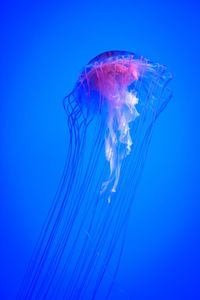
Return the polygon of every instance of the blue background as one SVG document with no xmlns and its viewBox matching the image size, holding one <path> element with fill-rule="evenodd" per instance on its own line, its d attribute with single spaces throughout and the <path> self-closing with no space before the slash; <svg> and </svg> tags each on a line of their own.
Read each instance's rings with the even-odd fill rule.
<svg viewBox="0 0 200 300">
<path fill-rule="evenodd" d="M 1 131 L 0 218 L 0 299 L 13 299 L 23 275 L 60 178 L 66 157 L 68 134 L 65 113 L 62 106 L 62 98 L 72 89 L 80 70 L 88 61 L 101 52 L 116 49 L 133 51 L 153 60 L 167 65 L 174 75 L 171 87 L 174 94 L 173 99 L 157 122 L 143 174 L 131 215 L 131 219 L 118 280 L 131 299 L 200 299 L 200 244 L 199 231 L 200 225 L 199 210 L 200 206 L 199 167 L 199 108 L 199 57 L 200 49 L 198 16 L 200 12 L 198 1 L 114 1 L 86 1 L 17 2 L 6 1 L 1 3 L 1 25 L 2 31 L 0 52 L 2 61 L 1 70 L 1 91 L 0 112 Z"/>
</svg>

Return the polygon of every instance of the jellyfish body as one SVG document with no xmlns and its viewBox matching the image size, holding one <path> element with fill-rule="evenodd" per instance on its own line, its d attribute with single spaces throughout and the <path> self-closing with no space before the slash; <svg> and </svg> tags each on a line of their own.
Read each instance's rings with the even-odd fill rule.
<svg viewBox="0 0 200 300">
<path fill-rule="evenodd" d="M 112 297 L 112 290 L 116 289 L 122 299 L 126 299 L 127 295 L 116 282 L 116 277 L 122 254 L 127 225 L 133 201 L 151 138 L 154 122 L 171 97 L 171 93 L 168 87 L 168 83 L 171 79 L 171 75 L 164 66 L 152 63 L 142 57 L 129 52 L 121 51 L 110 51 L 97 56 L 85 66 L 80 75 L 74 89 L 64 100 L 64 105 L 68 118 L 68 125 L 70 136 L 66 164 L 58 191 L 56 195 L 35 250 L 20 293 L 20 299 L 103 299 Z"/>
</svg>

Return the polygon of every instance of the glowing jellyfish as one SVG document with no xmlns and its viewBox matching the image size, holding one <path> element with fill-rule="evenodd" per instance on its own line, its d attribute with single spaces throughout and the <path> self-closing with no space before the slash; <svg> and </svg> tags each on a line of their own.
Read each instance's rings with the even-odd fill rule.
<svg viewBox="0 0 200 300">
<path fill-rule="evenodd" d="M 168 87 L 168 83 L 171 79 L 171 75 L 164 66 L 157 63 L 153 63 L 141 56 L 137 56 L 133 53 L 122 51 L 110 51 L 97 56 L 87 64 L 81 73 L 73 91 L 64 100 L 64 105 L 68 118 L 68 126 L 70 135 L 68 152 L 66 164 L 60 185 L 40 238 L 38 242 L 23 284 L 19 299 L 103 299 L 112 298 L 113 289 L 120 294 L 121 299 L 126 299 L 127 295 L 116 282 L 116 277 L 122 254 L 127 224 L 136 190 L 152 134 L 152 130 L 156 119 L 171 98 L 171 93 Z"/>
</svg>

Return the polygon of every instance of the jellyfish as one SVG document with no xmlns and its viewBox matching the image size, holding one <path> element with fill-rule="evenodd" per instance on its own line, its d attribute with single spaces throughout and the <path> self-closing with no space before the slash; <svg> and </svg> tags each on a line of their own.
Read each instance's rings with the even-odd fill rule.
<svg viewBox="0 0 200 300">
<path fill-rule="evenodd" d="M 129 217 L 139 181 L 147 154 L 155 122 L 173 95 L 168 85 L 172 76 L 165 66 L 150 61 L 142 56 L 126 51 L 108 51 L 97 56 L 88 63 L 82 70 L 73 90 L 64 98 L 63 105 L 67 115 L 67 124 L 69 132 L 68 151 L 63 174 L 56 194 L 46 219 L 32 256 L 19 293 L 19 299 L 112 299 L 113 290 L 118 293 L 122 299 L 129 299 L 126 293 L 117 281 L 117 276 L 123 252 Z"/>
</svg>

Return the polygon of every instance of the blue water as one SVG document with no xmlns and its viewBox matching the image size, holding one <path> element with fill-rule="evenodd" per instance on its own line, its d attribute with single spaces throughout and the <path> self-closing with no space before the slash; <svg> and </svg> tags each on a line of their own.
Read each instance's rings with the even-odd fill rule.
<svg viewBox="0 0 200 300">
<path fill-rule="evenodd" d="M 68 143 L 68 132 L 66 124 L 66 116 L 62 106 L 62 99 L 72 88 L 82 67 L 97 54 L 112 49 L 123 49 L 141 54 L 153 60 L 167 65 L 174 76 L 172 86 L 174 96 L 156 124 L 143 174 L 133 207 L 125 245 L 124 253 L 117 279 L 123 292 L 123 297 L 118 294 L 115 298 L 123 299 L 125 294 L 132 299 L 200 299 L 200 265 L 199 210 L 200 206 L 199 171 L 199 82 L 199 4 L 193 0 L 188 3 L 169 1 L 165 3 L 155 1 L 150 3 L 123 0 L 118 2 L 69 1 L 16 3 L 11 1 L 2 4 L 1 19 L 3 32 L 1 50 L 2 65 L 1 72 L 1 152 L 0 233 L 1 237 L 0 260 L 0 299 L 14 299 L 58 184 L 64 165 Z"/>
</svg>

